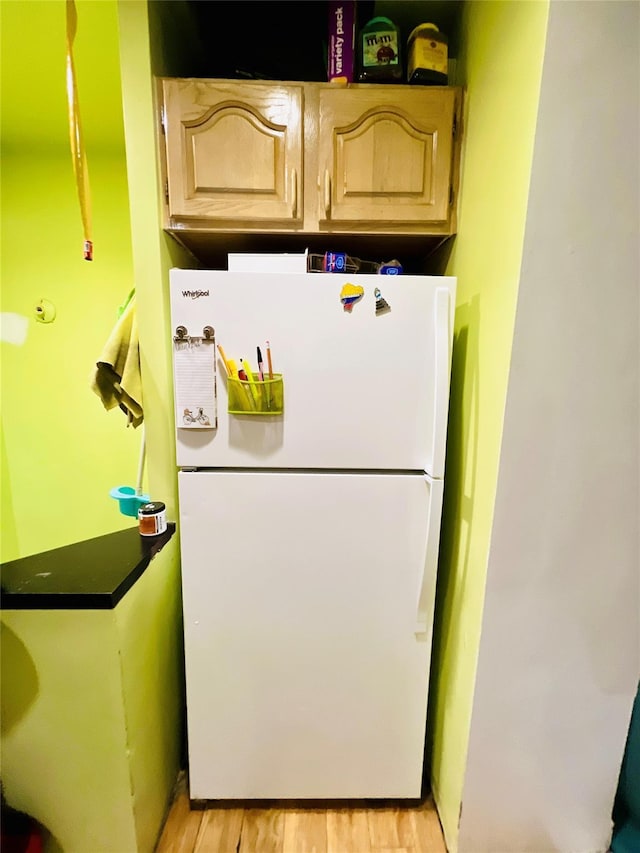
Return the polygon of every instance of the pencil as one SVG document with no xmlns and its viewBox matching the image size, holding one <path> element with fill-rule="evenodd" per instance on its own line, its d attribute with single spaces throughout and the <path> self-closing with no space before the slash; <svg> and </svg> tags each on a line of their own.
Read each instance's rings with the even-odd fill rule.
<svg viewBox="0 0 640 853">
<path fill-rule="evenodd" d="M 217 346 L 228 376 L 232 376 L 231 368 L 230 367 L 229 362 L 221 345 L 218 344 Z"/>
<path fill-rule="evenodd" d="M 273 378 L 273 372 L 271 354 L 270 345 L 269 341 L 266 341 L 267 360 L 268 364 L 268 369 L 269 379 L 272 380 Z"/>
<path fill-rule="evenodd" d="M 273 380 L 273 373 L 271 357 L 270 344 L 267 340 L 266 345 L 268 368 L 268 376 L 269 380 Z M 271 396 L 272 390 L 270 385 L 266 385 L 267 397 L 267 406 L 268 410 L 271 410 Z"/>
</svg>

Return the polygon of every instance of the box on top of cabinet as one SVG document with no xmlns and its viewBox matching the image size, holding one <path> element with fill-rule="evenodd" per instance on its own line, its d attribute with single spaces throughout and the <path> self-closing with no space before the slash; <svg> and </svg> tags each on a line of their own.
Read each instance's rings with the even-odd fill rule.
<svg viewBox="0 0 640 853">
<path fill-rule="evenodd" d="M 355 0 L 329 0 L 329 25 L 327 82 L 342 83 L 349 83 L 354 81 L 354 64 L 355 30 L 356 15 Z"/>
</svg>

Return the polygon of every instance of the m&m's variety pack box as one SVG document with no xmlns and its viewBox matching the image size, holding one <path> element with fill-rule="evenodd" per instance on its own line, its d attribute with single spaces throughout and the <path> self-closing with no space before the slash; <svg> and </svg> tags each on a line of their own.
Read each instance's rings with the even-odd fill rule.
<svg viewBox="0 0 640 853">
<path fill-rule="evenodd" d="M 329 0 L 329 19 L 327 76 L 329 82 L 342 83 L 352 83 L 354 79 L 356 8 L 356 0 Z"/>
</svg>

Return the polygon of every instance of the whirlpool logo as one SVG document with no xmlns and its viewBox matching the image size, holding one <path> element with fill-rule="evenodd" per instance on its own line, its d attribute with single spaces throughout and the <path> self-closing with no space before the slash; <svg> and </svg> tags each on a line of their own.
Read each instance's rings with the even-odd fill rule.
<svg viewBox="0 0 640 853">
<path fill-rule="evenodd" d="M 183 297 L 186 298 L 196 299 L 204 296 L 207 297 L 209 296 L 209 290 L 183 290 L 182 293 Z"/>
</svg>

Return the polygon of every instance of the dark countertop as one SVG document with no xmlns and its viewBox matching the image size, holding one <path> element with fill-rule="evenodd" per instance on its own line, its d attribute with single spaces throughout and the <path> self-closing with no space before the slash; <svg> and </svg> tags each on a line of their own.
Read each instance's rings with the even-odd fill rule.
<svg viewBox="0 0 640 853">
<path fill-rule="evenodd" d="M 5 563 L 1 565 L 1 589 L 0 602 L 2 610 L 49 609 L 113 609 L 146 569 L 154 555 L 169 541 L 175 531 L 176 523 L 168 523 L 167 532 L 153 537 L 141 536 L 137 526 Z"/>
</svg>

